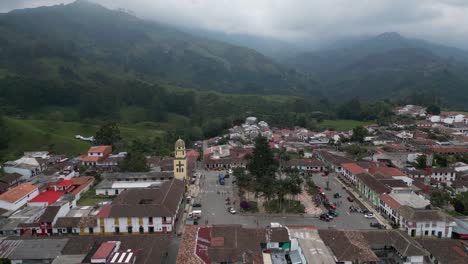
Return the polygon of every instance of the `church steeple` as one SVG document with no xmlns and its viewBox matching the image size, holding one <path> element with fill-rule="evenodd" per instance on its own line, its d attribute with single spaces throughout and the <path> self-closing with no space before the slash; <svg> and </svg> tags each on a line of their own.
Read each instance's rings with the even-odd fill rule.
<svg viewBox="0 0 468 264">
<path fill-rule="evenodd" d="M 187 176 L 187 166 L 186 155 L 185 142 L 181 139 L 180 138 L 176 141 L 175 145 L 175 149 L 174 170 L 174 178 L 182 180 L 186 180 Z"/>
</svg>

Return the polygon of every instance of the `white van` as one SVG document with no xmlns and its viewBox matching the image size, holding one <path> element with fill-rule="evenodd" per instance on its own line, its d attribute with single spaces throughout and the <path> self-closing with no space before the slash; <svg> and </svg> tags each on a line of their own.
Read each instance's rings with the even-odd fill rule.
<svg viewBox="0 0 468 264">
<path fill-rule="evenodd" d="M 200 218 L 202 213 L 202 211 L 200 210 L 194 210 L 188 214 L 188 217 L 191 218 Z"/>
</svg>

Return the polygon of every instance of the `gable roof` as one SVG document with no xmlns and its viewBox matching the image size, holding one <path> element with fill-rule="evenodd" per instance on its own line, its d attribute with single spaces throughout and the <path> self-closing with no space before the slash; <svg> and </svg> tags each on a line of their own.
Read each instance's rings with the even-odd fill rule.
<svg viewBox="0 0 468 264">
<path fill-rule="evenodd" d="M 368 169 L 369 173 L 373 174 L 377 174 L 378 173 L 382 175 L 387 177 L 396 176 L 406 176 L 406 174 L 400 170 L 396 168 L 388 167 L 373 167 Z"/>
<path fill-rule="evenodd" d="M 110 210 L 109 217 L 133 217 L 164 216 L 172 216 L 175 214 L 178 207 L 185 188 L 184 183 L 174 178 L 173 180 L 164 182 L 159 188 L 135 189 L 131 189 L 124 191 L 114 200 Z"/>
<path fill-rule="evenodd" d="M 40 223 L 44 222 L 48 222 L 50 223 L 54 221 L 57 215 L 60 210 L 60 206 L 48 206 L 38 221 Z"/>
<path fill-rule="evenodd" d="M 88 153 L 102 153 L 108 151 L 112 152 L 112 146 L 104 145 L 100 146 L 94 146 L 90 147 L 90 150 L 89 148 Z"/>
<path fill-rule="evenodd" d="M 415 256 L 426 256 L 430 254 L 413 239 L 405 233 L 398 230 L 336 230 L 324 229 L 319 231 L 319 235 L 327 246 L 331 248 L 338 261 L 364 261 L 368 262 L 379 261 L 379 259 L 372 249 L 373 247 L 380 248 L 383 246 L 392 247 L 397 251 L 399 255 L 406 257 Z"/>
<path fill-rule="evenodd" d="M 355 163 L 345 163 L 341 164 L 343 169 L 344 169 L 348 171 L 354 175 L 360 174 L 361 173 L 365 173 L 365 170 L 361 167 Z"/>
<path fill-rule="evenodd" d="M 22 175 L 18 173 L 5 173 L 1 178 L 0 176 L 0 181 L 3 182 L 10 184 L 19 180 L 20 178 L 21 180 Z"/>
<path fill-rule="evenodd" d="M 78 227 L 96 227 L 97 225 L 97 218 L 93 216 L 89 216 L 85 217 L 59 217 L 56 222 L 54 226 L 56 228 Z"/>
<path fill-rule="evenodd" d="M 386 186 L 378 180 L 376 179 L 371 175 L 367 173 L 363 173 L 355 175 L 360 181 L 370 189 L 375 192 L 379 194 L 387 193 L 391 191 L 391 188 L 390 188 Z"/>
<path fill-rule="evenodd" d="M 397 209 L 401 207 L 401 204 L 396 200 L 394 198 L 387 194 L 382 194 L 381 196 L 381 200 L 385 202 L 385 204 L 386 204 L 393 209 Z"/>
<path fill-rule="evenodd" d="M 416 209 L 406 205 L 404 205 L 398 209 L 399 214 L 405 219 L 405 220 L 414 222 L 433 221 L 440 221 L 449 222 L 453 221 L 450 216 L 437 209 Z"/>
<path fill-rule="evenodd" d="M 0 195 L 0 200 L 7 201 L 5 202 L 13 203 L 32 192 L 38 189 L 37 187 L 31 184 L 27 183 L 15 187 Z"/>
</svg>

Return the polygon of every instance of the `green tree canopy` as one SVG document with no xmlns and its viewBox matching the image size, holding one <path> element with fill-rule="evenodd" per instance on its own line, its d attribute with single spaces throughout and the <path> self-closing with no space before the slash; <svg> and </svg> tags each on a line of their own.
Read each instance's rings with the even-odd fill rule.
<svg viewBox="0 0 468 264">
<path fill-rule="evenodd" d="M 351 141 L 363 143 L 365 138 L 368 134 L 368 132 L 366 128 L 362 126 L 358 126 L 353 129 L 353 134 L 351 138 Z"/>
<path fill-rule="evenodd" d="M 458 195 L 457 195 L 453 202 L 455 211 L 456 211 L 459 213 L 466 215 L 468 215 L 468 192 L 464 192 Z"/>
<path fill-rule="evenodd" d="M 416 160 L 416 167 L 419 169 L 425 169 L 427 166 L 427 156 L 425 155 L 419 155 Z"/>
<path fill-rule="evenodd" d="M 277 162 L 274 158 L 273 153 L 269 146 L 267 138 L 262 136 L 258 136 L 255 141 L 255 145 L 252 156 L 247 165 L 247 167 L 251 174 L 258 179 L 266 177 L 274 177 L 275 174 L 278 168 Z"/>
<path fill-rule="evenodd" d="M 426 112 L 429 114 L 436 115 L 440 114 L 441 110 L 439 106 L 435 104 L 431 104 L 426 108 Z"/>
<path fill-rule="evenodd" d="M 109 122 L 101 126 L 99 130 L 96 132 L 95 139 L 95 143 L 98 145 L 110 145 L 114 146 L 115 144 L 121 140 L 120 131 L 120 130 L 116 123 Z"/>
<path fill-rule="evenodd" d="M 8 147 L 10 138 L 10 132 L 3 118 L 3 117 L 0 116 L 0 150 Z"/>
<path fill-rule="evenodd" d="M 149 169 L 146 158 L 144 154 L 140 152 L 134 152 L 132 153 L 128 153 L 124 160 L 119 164 L 119 167 L 121 171 L 126 172 L 144 172 L 149 171 Z"/>
<path fill-rule="evenodd" d="M 431 195 L 430 201 L 432 205 L 439 207 L 445 207 L 448 203 L 450 200 L 450 196 L 447 192 L 441 191 L 435 191 L 437 192 L 433 192 Z"/>
</svg>

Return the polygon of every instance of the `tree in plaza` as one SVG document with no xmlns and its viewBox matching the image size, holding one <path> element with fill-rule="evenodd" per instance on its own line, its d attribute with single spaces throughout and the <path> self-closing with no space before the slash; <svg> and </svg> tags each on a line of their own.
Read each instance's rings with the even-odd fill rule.
<svg viewBox="0 0 468 264">
<path fill-rule="evenodd" d="M 115 144 L 121 140 L 120 131 L 119 127 L 114 123 L 112 121 L 101 126 L 99 130 L 96 132 L 95 139 L 95 143 L 98 145 L 110 145 L 114 146 Z"/>
<path fill-rule="evenodd" d="M 363 143 L 365 138 L 368 134 L 368 133 L 367 129 L 362 126 L 358 126 L 353 129 L 353 134 L 351 138 L 351 141 Z"/>
<path fill-rule="evenodd" d="M 280 165 L 281 168 L 285 166 L 286 164 L 290 159 L 290 157 L 286 150 L 286 148 L 282 147 L 284 148 L 279 149 L 277 154 L 279 159 Z"/>
<path fill-rule="evenodd" d="M 252 179 L 250 175 L 247 175 L 247 174 L 244 168 L 238 167 L 240 168 L 235 168 L 233 169 L 233 173 L 236 178 L 236 184 L 238 188 L 241 197 L 242 196 L 243 196 L 245 192 L 251 191 L 253 186 L 252 185 Z"/>
<path fill-rule="evenodd" d="M 274 159 L 274 155 L 272 151 L 269 147 L 268 141 L 266 137 L 258 136 L 255 141 L 255 146 L 252 155 L 249 156 L 248 159 L 247 169 L 249 170 L 251 178 L 250 187 L 257 197 L 260 193 L 266 200 L 270 200 L 276 196 L 275 188 L 276 174 L 278 167 L 277 161 Z"/>
<path fill-rule="evenodd" d="M 425 169 L 427 165 L 427 156 L 425 155 L 419 155 L 416 160 L 416 167 L 419 169 Z"/>
<path fill-rule="evenodd" d="M 149 171 L 149 167 L 147 163 L 147 160 L 144 154 L 140 152 L 135 152 L 131 153 L 128 153 L 124 160 L 119 164 L 119 167 L 121 171 L 128 172 L 144 172 Z"/>
<path fill-rule="evenodd" d="M 247 168 L 254 178 L 254 179 L 259 180 L 266 177 L 269 178 L 274 178 L 278 167 L 277 161 L 275 159 L 272 151 L 269 146 L 267 138 L 262 136 L 258 136 L 255 140 L 255 146 L 253 152 L 247 165 Z"/>
</svg>

